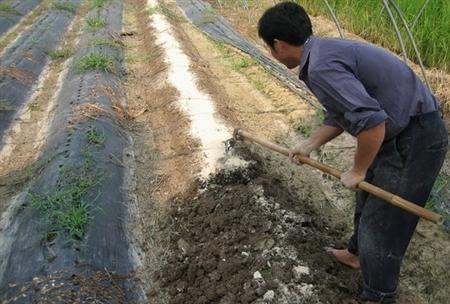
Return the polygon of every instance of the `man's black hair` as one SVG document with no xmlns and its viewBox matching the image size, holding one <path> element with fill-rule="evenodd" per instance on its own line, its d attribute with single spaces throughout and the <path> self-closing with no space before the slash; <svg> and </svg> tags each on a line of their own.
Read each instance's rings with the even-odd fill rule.
<svg viewBox="0 0 450 304">
<path fill-rule="evenodd" d="M 303 7 L 293 2 L 282 2 L 268 9 L 259 20 L 258 27 L 258 34 L 269 46 L 274 47 L 274 39 L 278 39 L 297 46 L 303 45 L 312 33 L 312 25 L 309 17 Z"/>
</svg>

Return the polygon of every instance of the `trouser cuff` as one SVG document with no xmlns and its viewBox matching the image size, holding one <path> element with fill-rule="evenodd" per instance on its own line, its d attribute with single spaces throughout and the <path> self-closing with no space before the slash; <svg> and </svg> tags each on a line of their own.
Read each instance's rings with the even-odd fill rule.
<svg viewBox="0 0 450 304">
<path fill-rule="evenodd" d="M 386 304 L 396 303 L 397 293 L 397 291 L 391 292 L 381 292 L 373 289 L 364 284 L 363 287 L 363 291 L 361 296 L 361 300 L 365 301 L 369 301 Z"/>
</svg>

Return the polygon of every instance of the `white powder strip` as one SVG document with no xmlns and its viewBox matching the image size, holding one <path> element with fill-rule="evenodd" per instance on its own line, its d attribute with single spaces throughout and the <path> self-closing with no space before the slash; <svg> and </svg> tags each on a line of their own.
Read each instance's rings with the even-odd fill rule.
<svg viewBox="0 0 450 304">
<path fill-rule="evenodd" d="M 190 71 L 190 62 L 189 58 L 183 50 L 181 45 L 176 39 L 170 24 L 164 15 L 161 14 L 157 12 L 150 16 L 151 22 L 151 26 L 156 30 L 157 42 L 163 48 L 165 55 L 165 62 L 168 67 L 168 83 L 177 89 L 179 93 L 178 103 L 180 107 L 188 116 L 191 122 L 191 131 L 194 137 L 198 138 L 201 143 L 201 149 L 204 159 L 205 165 L 202 170 L 200 176 L 206 178 L 216 170 L 217 162 L 225 153 L 223 142 L 231 137 L 231 131 L 226 128 L 224 124 L 215 117 L 216 112 L 212 98 L 207 94 L 201 91 L 197 86 L 194 74 Z M 159 3 L 155 0 L 147 0 L 148 8 L 154 10 Z"/>
</svg>

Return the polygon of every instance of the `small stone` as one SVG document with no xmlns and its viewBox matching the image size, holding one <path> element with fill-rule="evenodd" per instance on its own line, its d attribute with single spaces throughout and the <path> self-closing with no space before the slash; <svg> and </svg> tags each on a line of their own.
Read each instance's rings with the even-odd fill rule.
<svg viewBox="0 0 450 304">
<path fill-rule="evenodd" d="M 314 285 L 310 284 L 302 284 L 299 288 L 300 293 L 304 295 L 306 297 L 312 296 L 314 288 Z"/>
<path fill-rule="evenodd" d="M 299 279 L 300 277 L 304 275 L 308 275 L 310 274 L 310 270 L 309 267 L 305 266 L 295 266 L 293 269 L 293 273 L 295 278 Z"/>
<path fill-rule="evenodd" d="M 257 271 L 253 274 L 253 278 L 256 280 L 262 280 L 263 278 L 260 272 L 258 271 Z"/>
<path fill-rule="evenodd" d="M 264 295 L 263 298 L 264 302 L 269 303 L 270 303 L 274 300 L 275 294 L 276 293 L 272 290 L 268 290 Z"/>
<path fill-rule="evenodd" d="M 249 257 L 249 253 L 247 252 L 241 252 L 241 256 L 245 257 Z"/>
<path fill-rule="evenodd" d="M 179 239 L 177 243 L 178 244 L 178 248 L 185 254 L 188 252 L 189 248 L 189 244 L 183 239 Z"/>
</svg>

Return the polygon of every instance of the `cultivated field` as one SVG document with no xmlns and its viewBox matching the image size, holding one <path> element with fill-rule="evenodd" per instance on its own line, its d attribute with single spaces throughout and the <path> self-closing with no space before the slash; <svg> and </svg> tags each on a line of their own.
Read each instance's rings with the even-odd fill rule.
<svg viewBox="0 0 450 304">
<path fill-rule="evenodd" d="M 7 303 L 311 303 L 357 303 L 361 287 L 361 273 L 341 266 L 324 251 L 323 247 L 344 245 L 351 231 L 354 193 L 344 189 L 338 181 L 306 166 L 297 166 L 284 157 L 257 146 L 232 139 L 234 128 L 238 127 L 283 146 L 290 147 L 310 134 L 324 119 L 317 102 L 292 71 L 288 71 L 272 60 L 256 35 L 256 22 L 265 9 L 277 1 L 127 0 L 0 0 L 0 303 Z M 447 304 L 449 299 L 450 239 L 449 233 L 450 162 L 447 158 L 427 207 L 445 216 L 447 226 L 437 226 L 422 220 L 405 259 L 401 280 L 399 304 Z M 428 27 L 434 28 L 433 35 L 448 35 L 448 28 L 432 12 L 450 10 L 446 1 L 432 1 L 414 29 L 427 65 L 435 67 L 426 71 L 433 89 L 445 109 L 450 103 L 447 68 L 448 52 L 433 36 L 427 36 Z M 352 1 L 331 1 L 344 26 L 345 35 L 354 39 L 366 39 L 398 51 L 387 21 L 373 1 L 361 1 L 359 6 L 352 6 Z M 349 135 L 342 135 L 313 154 L 313 158 L 344 171 L 351 164 L 356 142 Z M 303 1 L 316 15 L 313 20 L 316 35 L 335 37 L 339 34 L 320 1 Z M 408 18 L 421 6 L 413 1 L 406 12 Z M 385 19 L 378 23 L 378 37 L 372 24 L 371 17 Z M 353 15 L 366 16 L 371 15 L 356 24 Z M 419 67 L 410 61 L 412 68 L 420 73 Z M 403 10 L 407 1 L 398 1 Z"/>
</svg>

